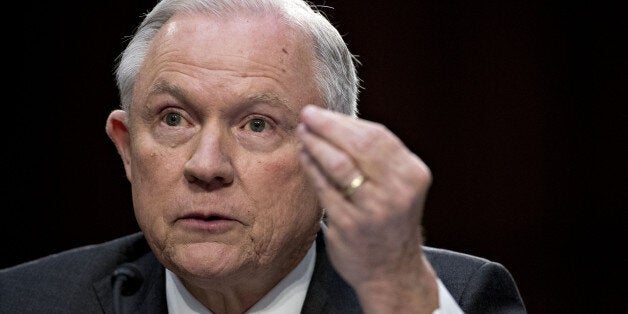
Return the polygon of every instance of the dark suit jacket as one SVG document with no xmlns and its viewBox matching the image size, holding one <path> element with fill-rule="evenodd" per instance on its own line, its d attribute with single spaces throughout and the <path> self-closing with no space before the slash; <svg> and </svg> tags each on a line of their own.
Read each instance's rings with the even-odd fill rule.
<svg viewBox="0 0 628 314">
<path fill-rule="evenodd" d="M 121 263 L 132 262 L 140 269 L 144 278 L 143 283 L 134 295 L 122 297 L 123 308 L 130 313 L 166 313 L 165 282 L 165 271 L 150 249 L 140 232 L 105 243 L 79 248 L 46 257 L 0 271 L 0 313 L 113 313 L 112 273 Z M 525 313 L 525 308 L 512 276 L 502 265 L 480 258 L 445 250 L 425 247 L 426 255 L 439 277 L 453 297 L 466 313 Z M 360 313 L 361 309 L 354 291 L 336 272 L 328 260 L 323 238 L 320 233 L 317 242 L 317 257 L 314 271 L 303 308 L 301 313 Z"/>
</svg>

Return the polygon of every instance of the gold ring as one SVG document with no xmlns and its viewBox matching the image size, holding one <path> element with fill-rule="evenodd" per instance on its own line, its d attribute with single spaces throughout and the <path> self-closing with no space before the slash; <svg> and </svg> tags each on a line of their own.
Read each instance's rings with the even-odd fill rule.
<svg viewBox="0 0 628 314">
<path fill-rule="evenodd" d="M 357 190 L 364 182 L 365 181 L 365 177 L 361 174 L 352 179 L 349 185 L 345 188 L 343 192 L 345 196 L 349 197 L 353 195 Z"/>
</svg>

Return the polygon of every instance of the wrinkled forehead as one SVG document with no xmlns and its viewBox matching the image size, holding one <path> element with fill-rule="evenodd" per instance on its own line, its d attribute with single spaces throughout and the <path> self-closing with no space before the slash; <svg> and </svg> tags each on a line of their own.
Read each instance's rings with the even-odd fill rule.
<svg viewBox="0 0 628 314">
<path fill-rule="evenodd" d="M 147 56 L 135 83 L 133 103 L 141 103 L 145 93 L 161 72 L 173 70 L 172 66 L 179 64 L 186 65 L 187 69 L 194 68 L 201 70 L 222 71 L 238 71 L 246 75 L 270 77 L 293 90 L 296 86 L 302 92 L 319 94 L 315 79 L 314 54 L 312 40 L 301 31 L 289 25 L 277 15 L 267 14 L 244 13 L 221 16 L 198 13 L 179 13 L 171 18 L 158 32 L 149 47 Z M 295 85 L 296 81 L 301 86 Z"/>
</svg>

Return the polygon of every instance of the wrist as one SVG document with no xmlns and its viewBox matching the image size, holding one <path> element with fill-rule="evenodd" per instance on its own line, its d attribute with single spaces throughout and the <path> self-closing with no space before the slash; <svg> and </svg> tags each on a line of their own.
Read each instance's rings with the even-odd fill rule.
<svg viewBox="0 0 628 314">
<path fill-rule="evenodd" d="M 391 273 L 381 276 L 376 279 L 371 278 L 354 287 L 364 311 L 364 313 L 431 313 L 439 307 L 438 284 L 436 275 L 428 261 L 422 256 L 418 265 L 407 271 Z"/>
</svg>

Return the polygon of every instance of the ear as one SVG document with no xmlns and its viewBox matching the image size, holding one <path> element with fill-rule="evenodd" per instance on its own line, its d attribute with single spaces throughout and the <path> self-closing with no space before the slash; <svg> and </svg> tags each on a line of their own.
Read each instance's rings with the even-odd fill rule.
<svg viewBox="0 0 628 314">
<path fill-rule="evenodd" d="M 126 111 L 122 110 L 114 110 L 109 115 L 106 122 L 106 133 L 116 146 L 118 152 L 122 159 L 124 166 L 127 178 L 130 182 L 132 178 L 131 165 L 132 158 L 131 157 L 130 136 L 127 123 L 128 119 L 128 115 Z"/>
</svg>

